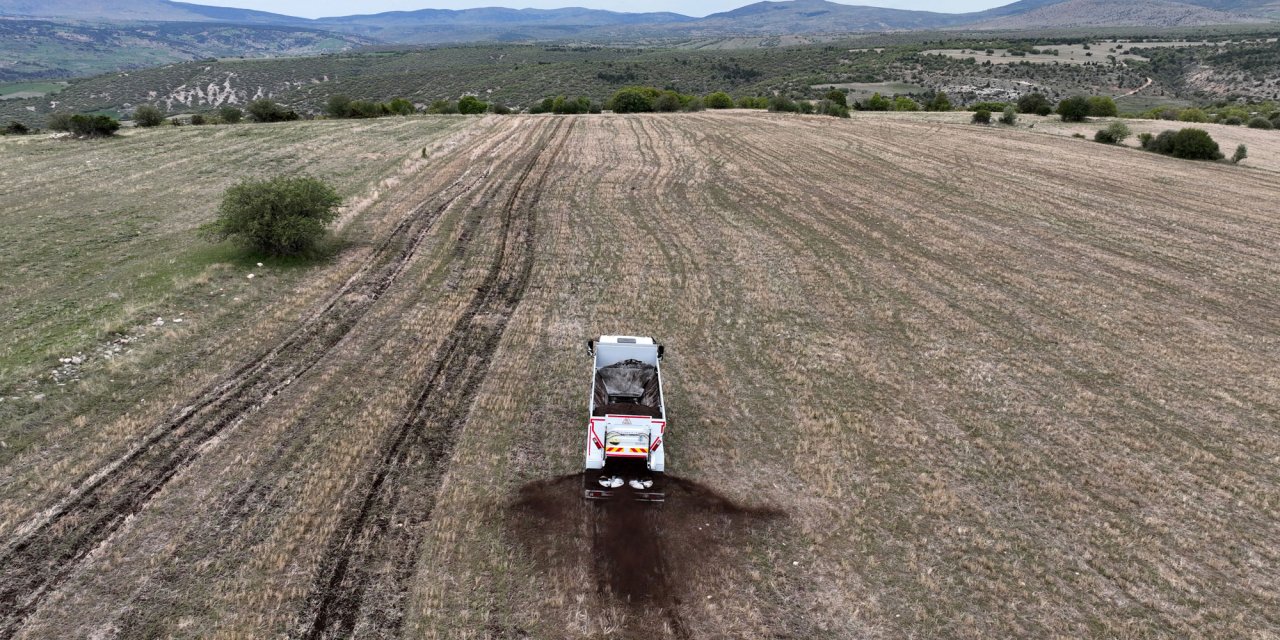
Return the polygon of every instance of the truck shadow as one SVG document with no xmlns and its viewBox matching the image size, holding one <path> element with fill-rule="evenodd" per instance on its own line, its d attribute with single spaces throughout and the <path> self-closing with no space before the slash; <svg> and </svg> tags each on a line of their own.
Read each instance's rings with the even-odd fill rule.
<svg viewBox="0 0 1280 640">
<path fill-rule="evenodd" d="M 747 537 L 764 524 L 785 516 L 779 509 L 741 505 L 696 482 L 667 474 L 665 504 L 651 504 L 635 501 L 623 496 L 608 501 L 587 501 L 582 498 L 582 473 L 527 483 L 509 506 L 508 531 L 547 576 L 564 575 L 570 579 L 590 575 L 594 580 L 596 593 L 607 602 L 634 609 L 628 617 L 638 628 L 629 631 L 654 633 L 654 612 L 663 610 L 671 635 L 679 638 L 690 637 L 681 612 L 681 604 L 700 594 L 704 581 L 735 572 L 733 550 L 741 548 Z"/>
</svg>

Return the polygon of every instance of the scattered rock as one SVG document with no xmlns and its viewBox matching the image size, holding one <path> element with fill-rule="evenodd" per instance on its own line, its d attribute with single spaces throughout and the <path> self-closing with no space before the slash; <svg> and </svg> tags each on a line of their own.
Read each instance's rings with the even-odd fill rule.
<svg viewBox="0 0 1280 640">
<path fill-rule="evenodd" d="M 41 393 L 42 394 L 37 394 L 32 397 L 33 402 L 43 402 L 46 396 L 45 394 Z"/>
<path fill-rule="evenodd" d="M 153 321 L 152 325 L 155 326 L 163 326 L 165 323 L 163 319 L 164 318 L 158 317 Z"/>
<path fill-rule="evenodd" d="M 77 356 L 69 358 L 69 362 L 74 365 L 79 365 L 84 362 L 84 358 Z"/>
<path fill-rule="evenodd" d="M 247 275 L 248 280 L 249 279 L 251 279 L 255 278 L 255 274 L 251 273 Z"/>
</svg>

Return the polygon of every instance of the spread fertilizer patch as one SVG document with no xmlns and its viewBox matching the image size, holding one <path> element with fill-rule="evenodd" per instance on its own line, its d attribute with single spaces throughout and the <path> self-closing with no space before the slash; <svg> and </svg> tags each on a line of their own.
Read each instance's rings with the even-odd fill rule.
<svg viewBox="0 0 1280 640">
<path fill-rule="evenodd" d="M 780 509 L 741 505 L 696 482 L 667 475 L 665 504 L 653 504 L 636 501 L 623 493 L 611 500 L 589 501 L 582 498 L 582 474 L 574 474 L 524 484 L 510 508 L 509 534 L 538 563 L 544 576 L 587 573 L 594 577 L 596 592 L 603 599 L 650 611 L 656 608 L 664 609 L 675 637 L 687 637 L 678 611 L 681 603 L 698 596 L 701 582 L 743 569 L 733 565 L 731 551 L 746 543 L 748 537 L 785 515 Z M 635 616 L 637 626 L 643 624 L 652 616 Z"/>
</svg>

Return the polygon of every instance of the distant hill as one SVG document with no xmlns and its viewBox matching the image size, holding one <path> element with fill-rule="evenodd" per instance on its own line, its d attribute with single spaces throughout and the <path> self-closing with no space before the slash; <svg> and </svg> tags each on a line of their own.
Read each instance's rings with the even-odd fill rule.
<svg viewBox="0 0 1280 640">
<path fill-rule="evenodd" d="M 1263 22 L 1268 20 L 1242 14 L 1215 10 L 1196 5 L 1162 0 L 1065 0 L 1036 8 L 1026 12 L 968 25 L 975 28 L 1002 29 L 1069 28 L 1130 26 L 1169 27 L 1194 27 L 1198 26 Z"/>
<path fill-rule="evenodd" d="M 3 0 L 0 4 L 0 16 L 42 18 L 65 21 L 172 22 L 206 22 L 210 21 L 281 26 L 315 26 L 307 19 L 252 10 L 209 6 L 161 0 Z"/>
</svg>

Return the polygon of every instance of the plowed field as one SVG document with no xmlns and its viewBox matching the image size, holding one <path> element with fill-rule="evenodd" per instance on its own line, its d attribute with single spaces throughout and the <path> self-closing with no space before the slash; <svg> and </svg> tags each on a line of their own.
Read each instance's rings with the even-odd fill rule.
<svg viewBox="0 0 1280 640">
<path fill-rule="evenodd" d="M 538 638 L 1267 637 L 1280 633 L 1280 223 L 1280 174 L 1265 168 L 1189 162 L 1042 133 L 872 114 L 850 120 L 737 112 L 662 116 L 421 118 L 143 131 L 110 142 L 0 141 L 4 342 L 0 363 L 0 638 Z M 583 504 L 578 495 L 589 368 L 583 341 L 602 334 L 653 335 L 665 344 L 672 499 L 664 506 Z M 348 199 L 332 258 L 311 267 L 253 259 L 193 238 L 236 175 L 303 170 L 335 181 Z"/>
</svg>

